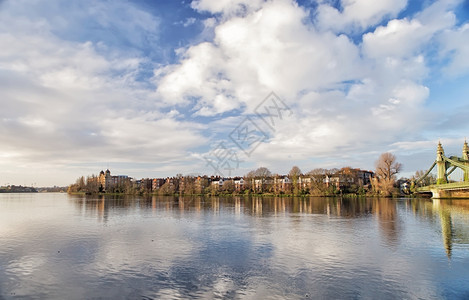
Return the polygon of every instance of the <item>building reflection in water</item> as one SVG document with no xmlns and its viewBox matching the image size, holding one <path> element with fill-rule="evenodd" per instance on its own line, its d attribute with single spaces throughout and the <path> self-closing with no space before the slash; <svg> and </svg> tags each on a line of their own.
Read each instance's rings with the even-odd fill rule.
<svg viewBox="0 0 469 300">
<path fill-rule="evenodd" d="M 219 214 L 220 204 L 220 198 L 218 197 L 211 197 L 211 201 L 212 209 L 214 215 L 218 215 Z"/>
<path fill-rule="evenodd" d="M 127 213 L 149 214 L 156 216 L 166 213 L 176 214 L 182 217 L 187 211 L 193 214 L 202 215 L 209 212 L 215 216 L 223 214 L 233 214 L 239 217 L 246 215 L 254 217 L 261 217 L 270 215 L 285 216 L 289 214 L 316 215 L 324 215 L 330 218 L 353 218 L 376 217 L 383 240 L 388 247 L 393 247 L 397 246 L 403 231 L 402 225 L 399 219 L 399 209 L 409 212 L 424 221 L 428 222 L 441 229 L 443 245 L 450 259 L 455 244 L 469 244 L 469 200 L 440 200 L 418 199 L 405 200 L 364 198 L 351 199 L 345 198 L 324 198 L 258 197 L 233 196 L 227 197 L 205 197 L 199 196 L 185 197 L 163 196 L 140 197 L 132 196 L 74 196 L 69 197 L 81 215 L 94 218 L 105 223 L 113 216 L 115 210 L 120 214 Z M 295 222 L 302 222 L 302 218 L 295 218 Z"/>
<path fill-rule="evenodd" d="M 108 218 L 108 213 L 109 207 L 114 207 L 114 203 L 110 203 L 110 201 L 106 200 L 104 196 L 96 196 L 90 197 L 92 196 L 78 195 L 73 195 L 72 199 L 77 207 L 80 208 L 81 215 L 88 217 L 95 217 L 101 222 L 107 222 Z"/>
<path fill-rule="evenodd" d="M 71 195 L 69 199 L 73 202 L 83 216 L 90 217 L 96 217 L 101 222 L 107 222 L 112 215 L 112 212 L 115 210 L 131 212 L 140 209 L 144 209 L 150 211 L 157 211 L 161 203 L 159 198 L 153 197 L 146 199 L 139 197 L 130 196 L 104 195 Z"/>
<path fill-rule="evenodd" d="M 198 212 L 211 211 L 215 215 L 219 214 L 221 210 L 230 209 L 237 215 L 246 214 L 254 216 L 275 215 L 284 215 L 288 213 L 309 214 L 325 214 L 333 217 L 336 216 L 350 218 L 370 214 L 372 210 L 372 199 L 313 198 L 269 197 L 245 197 L 241 196 L 223 197 L 207 197 L 195 196 L 191 197 L 155 196 L 146 197 L 124 196 L 110 196 L 106 195 L 90 196 L 83 196 L 71 195 L 70 199 L 80 211 L 83 214 L 87 216 L 95 216 L 102 221 L 106 221 L 113 210 L 127 211 L 130 212 L 139 209 L 147 209 L 154 214 L 160 211 L 178 211 L 182 214 L 187 211 L 193 211 Z"/>
</svg>

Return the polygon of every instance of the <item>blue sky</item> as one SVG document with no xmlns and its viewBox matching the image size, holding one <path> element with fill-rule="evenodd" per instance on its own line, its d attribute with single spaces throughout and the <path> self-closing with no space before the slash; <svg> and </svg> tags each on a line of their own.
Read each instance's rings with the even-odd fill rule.
<svg viewBox="0 0 469 300">
<path fill-rule="evenodd" d="M 441 140 L 447 153 L 460 155 L 465 137 L 469 136 L 469 84 L 469 2 L 460 0 L 430 1 L 386 0 L 381 1 L 359 0 L 314 1 L 262 0 L 127 1 L 3 0 L 0 5 L 0 184 L 68 185 L 81 175 L 89 175 L 109 167 L 114 174 L 126 174 L 133 177 L 164 177 L 178 174 L 215 174 L 217 169 L 225 175 L 242 175 L 259 166 L 265 166 L 275 173 L 286 173 L 296 164 L 305 172 L 315 168 L 328 168 L 348 166 L 372 170 L 380 152 L 392 151 L 404 166 L 401 176 L 409 176 L 417 170 L 428 168 L 434 159 L 437 141 Z M 265 115 L 255 113 L 283 102 L 282 117 L 269 126 Z M 240 129 L 248 129 L 252 143 L 240 144 Z"/>
</svg>

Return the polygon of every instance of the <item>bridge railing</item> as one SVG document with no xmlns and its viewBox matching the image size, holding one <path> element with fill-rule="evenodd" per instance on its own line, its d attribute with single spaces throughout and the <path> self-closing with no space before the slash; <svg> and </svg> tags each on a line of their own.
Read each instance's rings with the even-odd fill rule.
<svg viewBox="0 0 469 300">
<path fill-rule="evenodd" d="M 437 185 L 437 184 L 421 187 L 416 188 L 416 191 L 419 192 L 429 192 L 433 189 L 446 190 L 455 189 L 459 189 L 459 188 L 463 189 L 465 188 L 469 188 L 469 182 L 456 182 L 452 183 L 442 184 Z"/>
</svg>

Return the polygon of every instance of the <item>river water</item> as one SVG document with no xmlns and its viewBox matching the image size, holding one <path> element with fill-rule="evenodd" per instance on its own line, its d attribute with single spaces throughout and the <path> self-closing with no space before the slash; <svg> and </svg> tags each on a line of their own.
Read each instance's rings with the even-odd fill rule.
<svg viewBox="0 0 469 300">
<path fill-rule="evenodd" d="M 376 199 L 304 198 L 184 197 L 136 197 L 72 196 L 64 194 L 0 194 L 0 299 L 28 298 L 49 299 L 183 299 L 187 298 L 284 299 L 469 299 L 469 200 L 435 201 L 427 199 Z"/>
</svg>

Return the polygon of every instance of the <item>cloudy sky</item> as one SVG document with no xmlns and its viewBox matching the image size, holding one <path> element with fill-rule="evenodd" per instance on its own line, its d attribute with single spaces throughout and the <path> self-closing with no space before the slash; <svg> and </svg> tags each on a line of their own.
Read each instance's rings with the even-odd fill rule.
<svg viewBox="0 0 469 300">
<path fill-rule="evenodd" d="M 113 174 L 125 174 L 138 178 L 200 173 L 208 174 L 241 175 L 259 166 L 266 166 L 274 173 L 286 173 L 296 164 L 305 172 L 318 167 L 330 168 L 348 166 L 372 170 L 380 152 L 392 151 L 404 165 L 403 176 L 429 167 L 434 160 L 436 144 L 440 138 L 448 154 L 460 154 L 465 137 L 469 135 L 469 1 L 371 0 L 252 0 L 136 1 L 0 0 L 0 184 L 68 185 L 81 175 L 97 174 L 101 169 L 109 168 Z"/>
</svg>

